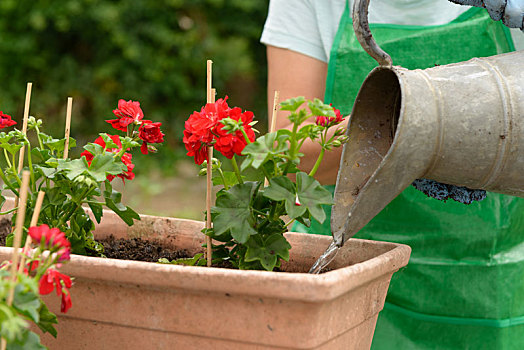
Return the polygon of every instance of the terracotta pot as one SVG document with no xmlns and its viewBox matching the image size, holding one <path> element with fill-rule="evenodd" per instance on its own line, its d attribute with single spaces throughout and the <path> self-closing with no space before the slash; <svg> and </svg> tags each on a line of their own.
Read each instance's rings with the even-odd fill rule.
<svg viewBox="0 0 524 350">
<path fill-rule="evenodd" d="M 287 237 L 291 244 L 290 261 L 282 267 L 287 272 L 242 271 L 229 269 L 181 266 L 88 257 L 73 255 L 70 262 L 62 267 L 62 271 L 74 277 L 74 285 L 71 290 L 74 307 L 66 314 L 61 314 L 58 298 L 53 294 L 46 296 L 49 308 L 59 316 L 58 339 L 43 335 L 43 343 L 51 349 L 313 349 L 369 349 L 377 317 L 382 308 L 392 274 L 407 264 L 411 250 L 408 246 L 391 243 L 352 239 L 344 246 L 331 266 L 335 270 L 319 275 L 312 275 L 305 273 L 332 241 L 331 237 L 290 232 Z M 203 236 L 200 231 L 204 224 L 196 221 L 147 216 L 130 228 L 112 213 L 107 212 L 96 231 L 98 239 L 112 234 L 118 237 L 138 237 L 151 240 L 159 240 L 170 246 L 185 249 L 191 254 L 202 251 Z M 10 257 L 13 248 L 0 247 L 0 262 Z"/>
</svg>

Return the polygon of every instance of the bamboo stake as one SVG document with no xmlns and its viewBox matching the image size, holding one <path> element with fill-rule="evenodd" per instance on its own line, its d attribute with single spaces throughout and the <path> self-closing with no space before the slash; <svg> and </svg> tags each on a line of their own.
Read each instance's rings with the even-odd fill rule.
<svg viewBox="0 0 524 350">
<path fill-rule="evenodd" d="M 269 130 L 270 133 L 274 132 L 276 128 L 276 124 L 278 109 L 279 91 L 275 90 L 273 107 Z M 269 181 L 266 177 L 264 185 L 266 188 L 269 184 Z"/>
<path fill-rule="evenodd" d="M 213 147 L 209 146 L 208 148 L 207 167 L 207 174 L 206 178 L 207 182 L 206 189 L 206 229 L 211 229 L 211 222 L 212 182 L 212 169 Z M 215 89 L 212 89 L 212 61 L 207 59 L 207 84 L 206 88 L 207 98 L 207 103 L 214 103 L 214 99 Z M 206 254 L 207 266 L 211 268 L 212 262 L 212 239 L 206 234 Z"/>
<path fill-rule="evenodd" d="M 26 170 L 22 174 L 22 182 L 20 190 L 20 202 L 17 210 L 17 214 L 15 230 L 14 236 L 13 251 L 12 260 L 10 268 L 10 277 L 13 282 L 16 282 L 17 276 L 17 268 L 19 260 L 19 250 L 21 242 L 22 232 L 24 222 L 25 218 L 26 206 L 28 192 L 30 172 Z M 13 286 L 10 288 L 7 300 L 7 306 L 11 306 L 14 298 L 14 283 Z M 1 344 L 1 349 L 5 350 L 7 344 L 5 339 L 2 339 Z"/>
<path fill-rule="evenodd" d="M 67 105 L 66 118 L 65 133 L 65 137 L 64 150 L 63 159 L 67 159 L 68 157 L 69 145 L 70 127 L 71 123 L 72 103 L 72 97 L 68 97 Z"/>
<path fill-rule="evenodd" d="M 275 131 L 276 127 L 276 124 L 278 109 L 279 93 L 281 93 L 277 90 L 275 90 L 274 97 L 273 107 L 271 119 L 270 127 L 269 131 L 270 133 Z"/>
<path fill-rule="evenodd" d="M 45 192 L 41 191 L 39 191 L 31 221 L 30 226 L 30 227 L 34 227 L 38 224 L 38 220 L 42 205 L 45 194 Z M 26 240 L 25 245 L 22 251 L 24 253 L 28 251 L 31 245 L 32 240 L 28 233 Z M 18 271 L 20 274 L 23 270 L 25 262 L 25 254 L 22 254 L 21 257 Z"/>
<path fill-rule="evenodd" d="M 32 83 L 28 81 L 27 85 L 25 102 L 23 120 L 22 128 L 22 132 L 25 136 L 27 133 L 27 126 L 29 114 L 30 101 L 31 97 Z M 18 167 L 18 173 L 22 172 L 24 162 L 25 150 L 25 146 L 22 146 L 21 150 L 20 148 Z M 17 196 L 15 199 L 15 207 L 19 206 L 18 205 L 19 199 Z"/>
</svg>

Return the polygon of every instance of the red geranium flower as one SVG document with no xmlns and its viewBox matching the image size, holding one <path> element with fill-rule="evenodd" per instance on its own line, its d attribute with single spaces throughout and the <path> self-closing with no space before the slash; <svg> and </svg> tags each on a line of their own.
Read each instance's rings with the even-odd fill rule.
<svg viewBox="0 0 524 350">
<path fill-rule="evenodd" d="M 216 138 L 215 149 L 228 158 L 231 159 L 234 154 L 240 155 L 247 144 L 247 142 L 241 130 L 237 130 L 233 135 L 224 129 L 224 125 L 219 122 L 215 130 Z M 253 120 L 253 113 L 249 111 L 243 112 L 237 106 L 229 111 L 228 117 L 234 120 L 242 122 L 242 127 L 251 142 L 255 141 L 255 134 L 250 124 Z"/>
<path fill-rule="evenodd" d="M 56 287 L 56 292 L 58 296 L 62 296 L 62 300 L 61 311 L 65 313 L 72 306 L 72 302 L 70 297 L 70 293 L 68 289 L 72 286 L 72 281 L 70 277 L 54 269 L 49 269 L 42 277 L 39 282 L 39 293 L 42 295 L 46 295 L 52 292 Z"/>
<path fill-rule="evenodd" d="M 10 115 L 4 114 L 1 110 L 0 112 L 0 129 L 4 129 L 3 128 L 12 126 L 18 123 L 12 120 Z"/>
<path fill-rule="evenodd" d="M 339 109 L 333 108 L 335 113 L 335 117 L 317 116 L 316 119 L 316 124 L 320 126 L 327 127 L 329 127 L 341 123 L 344 119 Z M 332 104 L 329 105 L 332 106 Z"/>
<path fill-rule="evenodd" d="M 148 150 L 147 143 L 161 143 L 165 140 L 163 139 L 164 135 L 160 130 L 161 122 L 153 122 L 149 120 L 143 120 L 141 125 L 139 129 L 139 137 L 143 142 L 141 148 L 142 153 L 148 155 Z"/>
<path fill-rule="evenodd" d="M 45 242 L 45 246 L 51 248 L 59 247 L 58 248 L 59 261 L 69 260 L 70 256 L 70 243 L 63 232 L 62 232 L 57 228 L 50 228 L 45 224 L 41 224 L 43 225 L 30 227 L 28 231 L 29 236 L 38 244 Z"/>
<path fill-rule="evenodd" d="M 112 111 L 117 118 L 118 119 L 109 120 L 105 121 L 109 123 L 116 129 L 127 133 L 127 128 L 130 124 L 139 122 L 143 119 L 144 115 L 139 102 L 131 100 L 127 101 L 120 99 L 118 103 L 118 108 Z"/>
<path fill-rule="evenodd" d="M 226 102 L 227 97 L 224 99 L 220 99 L 213 103 L 208 103 L 202 108 L 200 112 L 194 112 L 185 123 L 184 137 L 183 141 L 187 150 L 188 150 L 187 155 L 195 157 L 195 163 L 201 165 L 207 158 L 207 147 L 213 145 L 214 141 L 214 137 L 213 133 L 217 126 L 218 120 L 226 117 L 230 109 Z"/>
<path fill-rule="evenodd" d="M 124 171 L 122 174 L 116 175 L 124 181 L 126 180 L 124 179 L 133 180 L 136 175 L 132 172 L 135 166 L 132 162 L 132 154 L 125 152 L 121 159 L 126 166 L 128 171 Z M 106 149 L 106 151 L 113 153 L 118 153 L 122 149 L 122 145 L 120 139 L 118 135 L 109 135 L 118 148 Z M 80 154 L 85 157 L 90 166 L 94 157 L 95 156 L 86 150 Z M 102 137 L 100 136 L 93 142 L 105 148 L 106 144 Z M 116 177 L 113 175 L 107 175 L 107 179 L 111 181 Z"/>
<path fill-rule="evenodd" d="M 72 306 L 72 302 L 69 290 L 65 289 L 64 289 L 62 294 L 61 303 L 61 311 L 62 313 L 66 313 Z"/>
</svg>

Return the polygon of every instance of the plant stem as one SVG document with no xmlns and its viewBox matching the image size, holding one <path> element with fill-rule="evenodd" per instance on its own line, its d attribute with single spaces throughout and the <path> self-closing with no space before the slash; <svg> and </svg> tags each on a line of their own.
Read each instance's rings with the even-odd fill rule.
<svg viewBox="0 0 524 350">
<path fill-rule="evenodd" d="M 19 197 L 19 193 L 16 188 L 15 189 L 7 179 L 2 169 L 0 167 L 0 177 L 4 183 L 13 193 L 14 194 L 18 197 Z"/>
<path fill-rule="evenodd" d="M 244 129 L 245 128 L 241 128 L 241 131 L 247 144 L 248 144 L 252 143 Z"/>
<path fill-rule="evenodd" d="M 37 191 L 36 190 L 36 186 L 34 172 L 32 162 L 31 151 L 31 147 L 30 143 L 28 143 L 27 147 L 27 152 L 28 164 L 30 172 L 30 177 L 31 181 L 30 181 L 33 192 Z"/>
<path fill-rule="evenodd" d="M 7 153 L 7 150 L 4 148 L 3 150 L 4 156 L 6 160 L 8 167 L 12 167 L 12 166 L 11 162 Z"/>
<path fill-rule="evenodd" d="M 317 171 L 321 163 L 325 153 L 325 148 L 322 148 L 315 164 L 311 171 L 310 170 L 309 176 L 311 176 L 313 177 Z"/>
<path fill-rule="evenodd" d="M 218 170 L 219 175 L 220 175 L 224 185 L 225 190 L 228 190 L 229 188 L 229 187 L 226 181 L 225 177 L 221 168 L 216 169 Z"/>
<path fill-rule="evenodd" d="M 89 192 L 94 188 L 90 187 L 86 190 L 85 190 L 83 194 L 79 198 L 81 199 L 77 202 L 73 201 L 76 205 L 73 210 L 68 213 L 66 214 L 68 215 L 63 215 L 60 219 L 57 225 L 58 227 L 59 228 L 67 222 L 74 213 L 82 204 L 83 200 L 89 193 Z"/>
<path fill-rule="evenodd" d="M 288 226 L 296 221 L 296 219 L 293 219 L 291 220 L 283 226 L 285 227 L 283 228 L 287 228 Z"/>
<path fill-rule="evenodd" d="M 235 155 L 233 155 L 232 159 L 231 157 L 231 162 L 236 176 L 240 184 L 242 184 L 244 183 L 239 170 L 238 165 L 235 158 Z"/>
<path fill-rule="evenodd" d="M 263 165 L 260 168 L 264 174 L 265 177 L 268 181 L 269 183 L 270 178 L 271 179 L 269 174 L 266 169 L 265 169 Z"/>
<path fill-rule="evenodd" d="M 35 128 L 36 133 L 40 148 L 43 150 L 44 148 L 40 135 L 40 131 L 38 127 L 36 125 Z"/>
<path fill-rule="evenodd" d="M 291 164 L 291 161 L 295 158 L 297 151 L 298 153 L 297 147 L 297 143 L 296 136 L 298 127 L 298 123 L 294 123 L 292 133 L 290 140 L 290 148 L 289 152 L 290 154 L 290 158 L 291 158 L 286 165 L 283 175 L 287 175 L 288 172 Z"/>
<path fill-rule="evenodd" d="M 12 157 L 12 161 L 11 170 L 12 171 L 14 176 L 18 183 L 20 187 L 22 184 L 20 177 L 18 175 L 18 171 L 15 166 L 16 162 L 15 160 L 15 156 L 13 153 Z"/>
</svg>

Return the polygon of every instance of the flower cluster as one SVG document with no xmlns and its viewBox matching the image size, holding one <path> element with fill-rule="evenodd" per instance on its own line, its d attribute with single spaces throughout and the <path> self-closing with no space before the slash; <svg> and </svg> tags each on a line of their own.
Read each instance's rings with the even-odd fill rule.
<svg viewBox="0 0 524 350">
<path fill-rule="evenodd" d="M 335 115 L 335 117 L 329 116 L 316 116 L 316 124 L 323 127 L 329 127 L 340 124 L 345 118 L 344 118 L 341 113 L 339 109 L 333 108 Z M 332 104 L 329 105 L 332 106 Z"/>
<path fill-rule="evenodd" d="M 64 314 L 71 308 L 72 304 L 69 289 L 72 285 L 72 281 L 70 277 L 61 273 L 56 269 L 51 266 L 60 267 L 61 263 L 70 260 L 70 255 L 71 245 L 65 234 L 57 228 L 51 228 L 44 223 L 43 225 L 30 227 L 28 231 L 29 237 L 38 245 L 36 257 L 42 252 L 49 251 L 48 257 L 43 259 L 41 258 L 34 258 L 30 259 L 30 272 L 41 266 L 48 267 L 39 280 L 39 293 L 42 295 L 50 294 L 56 288 L 57 295 L 61 297 L 61 310 Z"/>
<path fill-rule="evenodd" d="M 241 108 L 237 107 L 232 108 L 227 105 L 227 98 L 217 100 L 215 103 L 209 103 L 202 107 L 200 112 L 195 111 L 188 119 L 185 123 L 185 127 L 183 141 L 187 151 L 188 156 L 194 157 L 195 163 L 200 165 L 207 159 L 207 147 L 212 146 L 230 160 L 234 154 L 240 155 L 247 144 L 255 140 L 255 136 L 253 128 L 253 113 L 249 111 L 242 112 Z M 233 132 L 225 125 L 229 119 L 239 126 Z"/>
<path fill-rule="evenodd" d="M 129 134 L 129 132 L 133 133 L 135 127 L 138 126 L 138 138 L 142 141 L 141 152 L 147 155 L 150 149 L 147 144 L 156 143 L 162 143 L 164 135 L 160 129 L 161 123 L 143 119 L 144 115 L 139 102 L 131 100 L 127 101 L 120 99 L 118 103 L 118 109 L 113 110 L 113 114 L 118 118 L 105 121 L 109 123 L 117 130 L 125 132 Z M 132 130 L 129 130 L 131 125 Z"/>
<path fill-rule="evenodd" d="M 1 110 L 0 113 L 0 129 L 4 129 L 3 128 L 12 126 L 17 124 L 16 122 L 12 120 L 10 115 L 4 114 Z"/>
<path fill-rule="evenodd" d="M 70 259 L 71 244 L 63 232 L 62 232 L 57 228 L 49 228 L 49 225 L 43 224 L 39 226 L 34 226 L 29 228 L 28 233 L 31 238 L 35 243 L 39 243 L 42 249 L 45 249 L 54 252 L 56 251 L 58 258 L 59 262 L 65 261 Z"/>
<path fill-rule="evenodd" d="M 147 155 L 151 151 L 156 153 L 156 149 L 152 144 L 164 143 L 164 135 L 160 128 L 162 123 L 144 119 L 144 114 L 138 101 L 127 101 L 120 99 L 118 103 L 118 108 L 112 111 L 117 118 L 116 119 L 106 120 L 115 129 L 123 132 L 134 141 L 141 141 L 142 143 L 140 148 L 142 153 Z M 104 151 L 111 153 L 120 158 L 125 167 L 124 171 L 116 175 L 124 181 L 134 179 L 135 175 L 133 172 L 135 166 L 132 162 L 132 154 L 128 152 L 129 148 L 123 146 L 120 135 L 108 135 L 116 147 L 109 147 L 103 137 L 98 137 L 94 142 L 94 144 L 101 146 Z M 90 150 L 86 150 L 80 154 L 85 158 L 90 166 L 96 155 Z M 116 177 L 110 174 L 106 177 L 110 182 Z"/>
</svg>

